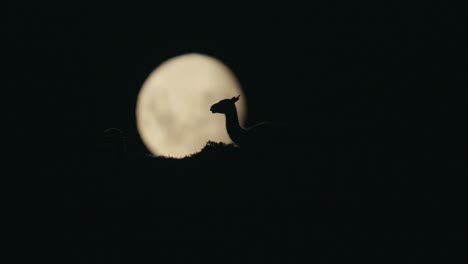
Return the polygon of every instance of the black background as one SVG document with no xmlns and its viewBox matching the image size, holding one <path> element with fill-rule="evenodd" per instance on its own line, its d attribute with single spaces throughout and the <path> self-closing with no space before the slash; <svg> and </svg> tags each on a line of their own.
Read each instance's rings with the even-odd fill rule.
<svg viewBox="0 0 468 264">
<path fill-rule="evenodd" d="M 22 195 L 22 200 L 42 201 L 42 195 L 51 196 L 56 212 L 67 211 L 65 220 L 54 220 L 61 224 L 53 225 L 67 242 L 64 263 L 93 263 L 100 258 L 110 263 L 130 263 L 133 255 L 140 262 L 150 262 L 182 255 L 187 259 L 172 258 L 178 263 L 197 262 L 190 258 L 196 249 L 179 245 L 167 246 L 167 255 L 148 246 L 155 239 L 138 237 L 148 248 L 121 244 L 83 249 L 93 241 L 113 241 L 113 234 L 129 244 L 131 229 L 140 223 L 106 211 L 107 207 L 127 208 L 148 227 L 162 224 L 141 212 L 159 206 L 139 196 L 140 207 L 132 207 L 129 201 L 111 205 L 101 203 L 106 195 L 95 190 L 94 195 L 86 196 L 92 186 L 99 186 L 99 175 L 89 161 L 103 131 L 110 127 L 120 128 L 126 134 L 128 150 L 136 161 L 147 153 L 136 131 L 134 110 L 138 92 L 147 75 L 164 60 L 190 51 L 215 56 L 229 66 L 239 79 L 248 99 L 248 125 L 266 119 L 285 122 L 298 133 L 290 140 L 301 142 L 301 154 L 283 156 L 284 163 L 302 161 L 293 175 L 305 175 L 308 190 L 299 189 L 299 182 L 284 193 L 294 193 L 294 211 L 277 215 L 292 215 L 300 224 L 277 224 L 284 233 L 278 250 L 267 246 L 264 252 L 248 253 L 240 262 L 265 260 L 287 244 L 296 243 L 296 251 L 283 251 L 283 261 L 300 262 L 302 257 L 322 263 L 367 256 L 379 264 L 391 257 L 403 261 L 437 258 L 454 264 L 462 242 L 461 220 L 462 182 L 466 168 L 462 138 L 465 119 L 463 110 L 466 97 L 463 61 L 466 51 L 462 41 L 465 28 L 461 21 L 462 11 L 454 7 L 426 3 L 422 5 L 360 3 L 325 3 L 302 6 L 271 4 L 259 7 L 222 3 L 207 6 L 154 3 L 150 5 L 124 4 L 80 4 L 62 3 L 8 4 L 6 25 L 8 73 L 5 100 L 7 106 L 6 139 L 10 156 L 20 157 L 14 167 L 33 171 L 16 170 L 24 186 L 36 190 Z M 196 176 L 209 162 L 170 164 L 155 169 L 166 178 L 174 173 L 174 166 L 184 166 Z M 118 178 L 144 179 L 153 169 L 133 171 L 138 161 L 125 168 Z M 234 253 L 249 250 L 219 251 L 215 254 L 207 252 L 198 257 L 201 262 L 209 256 L 224 255 L 223 262 L 235 262 Z M 193 241 L 184 236 L 166 234 L 163 243 Z M 375 208 L 383 214 L 368 223 L 381 223 L 370 229 L 363 227 Z M 262 174 L 256 170 L 254 161 L 252 175 L 277 173 L 277 167 L 262 167 Z M 90 215 L 89 207 L 102 213 L 88 222 L 77 220 Z M 309 223 L 322 233 L 299 231 Z M 325 165 L 307 156 L 307 151 L 313 156 L 325 156 Z M 116 222 L 121 232 L 112 229 L 111 218 L 128 219 Z M 312 220 L 326 212 L 332 220 Z M 106 186 L 113 178 L 105 173 L 102 180 Z M 221 222 L 200 213 L 204 221 L 211 219 L 213 225 Z M 342 205 L 330 205 L 331 201 L 353 201 Z M 107 238 L 98 238 L 91 236 L 102 231 Z M 392 250 L 395 245 L 405 245 L 406 250 Z M 142 185 L 155 184 L 154 180 L 143 180 Z M 316 235 L 310 248 L 305 241 Z M 263 207 L 258 205 L 251 213 L 260 212 Z M 47 222 L 54 214 L 42 214 Z M 310 178 L 326 181 L 322 186 Z M 123 189 L 120 185 L 108 193 Z M 235 213 L 219 214 L 227 218 Z M 137 179 L 131 183 L 138 188 Z M 171 208 L 179 208 L 174 201 Z"/>
</svg>

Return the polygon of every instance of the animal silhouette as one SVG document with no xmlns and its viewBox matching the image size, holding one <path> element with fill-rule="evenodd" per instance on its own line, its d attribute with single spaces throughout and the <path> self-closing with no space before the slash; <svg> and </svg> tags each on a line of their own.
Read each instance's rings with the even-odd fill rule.
<svg viewBox="0 0 468 264">
<path fill-rule="evenodd" d="M 269 122 L 262 122 L 247 128 L 243 128 L 239 123 L 238 116 L 235 103 L 240 99 L 240 95 L 229 99 L 224 99 L 212 105 L 210 109 L 211 113 L 217 113 L 224 114 L 226 118 L 226 126 L 227 132 L 232 141 L 242 148 L 269 148 L 281 141 L 283 132 L 282 126 Z"/>
<path fill-rule="evenodd" d="M 125 156 L 126 148 L 126 143 L 124 133 L 120 129 L 116 128 L 107 128 L 103 133 L 99 147 L 101 151 L 107 153 L 108 157 L 117 158 L 121 158 Z"/>
</svg>

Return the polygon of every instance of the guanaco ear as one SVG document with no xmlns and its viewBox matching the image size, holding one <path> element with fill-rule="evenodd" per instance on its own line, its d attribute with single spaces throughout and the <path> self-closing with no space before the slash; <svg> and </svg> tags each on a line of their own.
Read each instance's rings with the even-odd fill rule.
<svg viewBox="0 0 468 264">
<path fill-rule="evenodd" d="M 235 103 L 236 102 L 239 100 L 240 95 L 236 96 L 238 97 L 233 97 L 232 96 L 231 101 Z"/>
</svg>

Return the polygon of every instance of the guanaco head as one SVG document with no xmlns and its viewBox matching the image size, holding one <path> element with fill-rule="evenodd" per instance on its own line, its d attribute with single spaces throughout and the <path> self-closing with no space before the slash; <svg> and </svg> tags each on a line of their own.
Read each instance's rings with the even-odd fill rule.
<svg viewBox="0 0 468 264">
<path fill-rule="evenodd" d="M 211 106 L 210 111 L 213 113 L 222 113 L 224 114 L 235 109 L 235 103 L 239 100 L 240 96 L 241 95 L 237 95 L 239 96 L 233 97 L 230 99 L 224 99 L 216 103 Z"/>
</svg>

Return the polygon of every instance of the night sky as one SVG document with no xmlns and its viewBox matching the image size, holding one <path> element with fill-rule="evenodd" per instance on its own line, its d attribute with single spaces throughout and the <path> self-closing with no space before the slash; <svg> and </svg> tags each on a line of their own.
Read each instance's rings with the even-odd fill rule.
<svg viewBox="0 0 468 264">
<path fill-rule="evenodd" d="M 437 232 L 437 239 L 449 242 L 431 247 L 440 258 L 456 255 L 448 252 L 461 243 L 461 231 L 452 220 L 458 218 L 462 196 L 460 183 L 466 172 L 466 151 L 461 140 L 466 117 L 462 110 L 466 104 L 466 73 L 463 67 L 466 48 L 462 43 L 465 27 L 461 22 L 461 10 L 450 6 L 362 3 L 349 2 L 343 3 L 313 3 L 309 6 L 280 5 L 254 6 L 239 6 L 234 2 L 211 6 L 153 3 L 149 5 L 81 3 L 30 4 L 10 3 L 7 10 L 6 37 L 10 46 L 6 56 L 8 64 L 6 96 L 8 141 L 13 156 L 35 156 L 30 167 L 38 169 L 21 174 L 37 182 L 39 173 L 44 181 L 39 183 L 40 188 L 56 195 L 55 203 L 62 202 L 66 187 L 58 181 L 76 173 L 105 129 L 116 126 L 126 134 L 129 153 L 136 157 L 148 154 L 136 131 L 135 108 L 137 95 L 148 74 L 162 62 L 177 55 L 195 52 L 212 56 L 222 61 L 235 73 L 248 99 L 248 125 L 264 120 L 271 120 L 286 123 L 296 131 L 296 140 L 317 155 L 317 145 L 338 160 L 361 155 L 360 170 L 383 172 L 382 182 L 411 193 L 423 200 L 412 199 L 411 204 L 426 203 L 427 213 L 419 219 L 431 219 L 433 230 L 418 233 L 422 241 Z M 416 261 L 429 249 L 420 247 L 419 255 L 408 258 Z M 336 166 L 336 172 L 347 168 Z M 296 159 L 293 154 L 284 159 Z M 447 216 L 433 221 L 435 216 Z M 361 189 L 376 187 L 370 184 Z M 24 159 L 17 163 L 22 168 Z"/>
<path fill-rule="evenodd" d="M 94 134 L 110 127 L 119 127 L 135 140 L 139 140 L 133 120 L 136 97 L 143 82 L 151 71 L 168 58 L 190 52 L 198 52 L 216 57 L 229 66 L 237 76 L 249 100 L 249 124 L 269 118 L 294 123 L 309 121 L 320 130 L 322 120 L 335 121 L 335 125 L 351 122 L 396 122 L 397 126 L 416 117 L 410 116 L 417 113 L 424 122 L 428 111 L 422 109 L 430 107 L 454 107 L 447 101 L 455 96 L 442 87 L 460 85 L 462 56 L 458 53 L 461 47 L 460 36 L 463 28 L 455 9 L 418 6 L 374 6 L 347 4 L 322 4 L 306 8 L 275 6 L 258 10 L 240 8 L 238 11 L 221 8 L 217 11 L 200 6 L 181 9 L 174 6 L 76 5 L 61 4 L 46 6 L 39 5 L 11 6 L 9 10 L 7 35 L 13 47 L 12 66 L 11 87 L 26 87 L 34 94 L 23 103 L 45 111 L 46 116 L 59 115 L 52 122 L 60 132 L 79 137 L 77 133 Z M 8 90 L 21 93 L 21 88 Z M 142 144 L 135 142 L 135 148 Z"/>
</svg>

